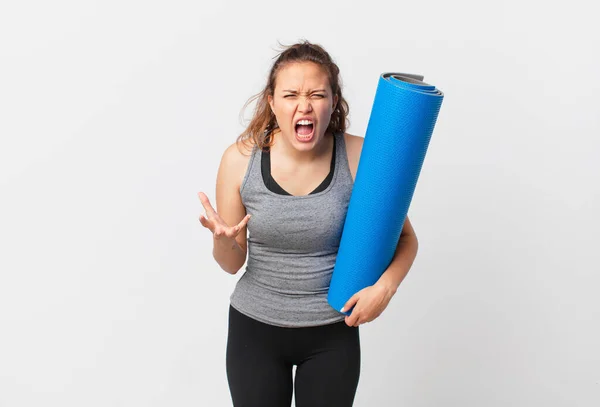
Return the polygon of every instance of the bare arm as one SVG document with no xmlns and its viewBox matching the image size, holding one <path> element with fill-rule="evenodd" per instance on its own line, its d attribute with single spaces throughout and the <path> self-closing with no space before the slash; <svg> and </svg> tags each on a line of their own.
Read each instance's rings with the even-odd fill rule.
<svg viewBox="0 0 600 407">
<path fill-rule="evenodd" d="M 390 265 L 379 279 L 376 284 L 384 286 L 393 296 L 403 280 L 408 273 L 416 257 L 418 249 L 418 239 L 407 215 L 396 250 Z"/>
<path fill-rule="evenodd" d="M 245 262 L 247 251 L 247 230 L 246 225 L 250 217 L 242 203 L 239 190 L 246 167 L 248 158 L 240 153 L 234 143 L 224 153 L 218 170 L 216 186 L 216 199 L 217 211 L 212 207 L 205 194 L 200 193 L 199 195 L 208 217 L 199 221 L 213 232 L 213 257 L 223 270 L 231 274 L 236 274 Z"/>
</svg>

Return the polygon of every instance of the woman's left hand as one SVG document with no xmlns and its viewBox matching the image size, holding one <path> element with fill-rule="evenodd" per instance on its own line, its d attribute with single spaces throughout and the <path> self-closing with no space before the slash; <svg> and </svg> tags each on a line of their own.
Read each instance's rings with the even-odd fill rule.
<svg viewBox="0 0 600 407">
<path fill-rule="evenodd" d="M 377 318 L 385 309 L 396 291 L 382 284 L 376 283 L 375 285 L 367 287 L 358 292 L 348 300 L 342 310 L 344 312 L 354 307 L 350 316 L 346 316 L 345 321 L 347 325 L 357 327 L 362 324 L 370 322 Z"/>
</svg>

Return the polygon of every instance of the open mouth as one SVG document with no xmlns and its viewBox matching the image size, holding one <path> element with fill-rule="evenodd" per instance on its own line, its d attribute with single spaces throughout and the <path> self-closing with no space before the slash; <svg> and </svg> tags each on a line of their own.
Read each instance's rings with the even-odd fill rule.
<svg viewBox="0 0 600 407">
<path fill-rule="evenodd" d="M 296 133 L 299 138 L 303 139 L 307 139 L 311 138 L 314 130 L 314 125 L 312 121 L 310 120 L 301 120 L 296 124 L 295 129 Z"/>
</svg>

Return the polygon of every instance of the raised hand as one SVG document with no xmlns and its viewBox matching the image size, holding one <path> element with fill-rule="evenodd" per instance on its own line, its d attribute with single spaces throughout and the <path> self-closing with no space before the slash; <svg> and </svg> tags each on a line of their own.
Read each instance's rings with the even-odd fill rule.
<svg viewBox="0 0 600 407">
<path fill-rule="evenodd" d="M 210 203 L 207 197 L 203 192 L 199 192 L 198 196 L 205 210 L 206 216 L 200 215 L 199 219 L 201 224 L 212 232 L 215 239 L 220 239 L 224 237 L 234 239 L 240 232 L 250 219 L 251 215 L 246 215 L 236 226 L 230 226 L 219 216 Z"/>
</svg>

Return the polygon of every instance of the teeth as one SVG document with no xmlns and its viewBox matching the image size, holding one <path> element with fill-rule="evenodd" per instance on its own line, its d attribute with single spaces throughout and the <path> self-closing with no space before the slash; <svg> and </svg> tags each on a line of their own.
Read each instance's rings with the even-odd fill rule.
<svg viewBox="0 0 600 407">
<path fill-rule="evenodd" d="M 299 125 L 309 125 L 314 123 L 310 120 L 301 120 L 296 123 Z"/>
</svg>

